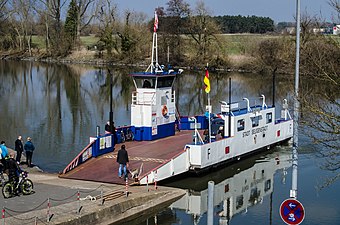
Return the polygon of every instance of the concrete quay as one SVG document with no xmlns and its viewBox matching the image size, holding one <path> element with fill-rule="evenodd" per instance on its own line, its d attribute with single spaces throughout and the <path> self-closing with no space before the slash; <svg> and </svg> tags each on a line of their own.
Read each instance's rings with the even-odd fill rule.
<svg viewBox="0 0 340 225">
<path fill-rule="evenodd" d="M 32 180 L 34 184 L 34 193 L 30 195 L 19 195 L 5 200 L 1 193 L 0 200 L 0 206 L 2 210 L 2 216 L 0 224 L 8 225 L 25 224 L 61 224 L 65 225 L 96 224 L 126 224 L 130 221 L 143 216 L 152 216 L 161 209 L 166 207 L 184 195 L 185 191 L 180 189 L 158 186 L 156 190 L 154 186 L 128 186 L 128 195 L 126 198 L 126 186 L 122 185 L 111 184 L 59 178 L 57 174 L 48 174 L 40 171 L 37 167 L 27 169 L 26 165 L 21 165 L 22 169 L 29 172 L 28 178 Z"/>
</svg>

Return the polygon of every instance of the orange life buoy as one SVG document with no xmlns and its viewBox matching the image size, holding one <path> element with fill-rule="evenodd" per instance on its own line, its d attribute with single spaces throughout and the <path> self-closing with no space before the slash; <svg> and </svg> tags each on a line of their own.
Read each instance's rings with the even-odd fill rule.
<svg viewBox="0 0 340 225">
<path fill-rule="evenodd" d="M 166 105 L 165 104 L 162 108 L 162 114 L 164 117 L 167 116 L 168 110 Z"/>
</svg>

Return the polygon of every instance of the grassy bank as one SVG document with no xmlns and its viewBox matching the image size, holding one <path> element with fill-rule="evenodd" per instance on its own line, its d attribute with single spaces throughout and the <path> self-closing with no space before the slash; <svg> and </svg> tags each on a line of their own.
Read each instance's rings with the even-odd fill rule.
<svg viewBox="0 0 340 225">
<path fill-rule="evenodd" d="M 17 59 L 24 58 L 32 58 L 45 60 L 97 64 L 106 64 L 109 60 L 120 64 L 123 63 L 131 63 L 144 64 L 149 62 L 151 54 L 151 36 L 149 42 L 150 46 L 145 46 L 145 51 L 138 54 L 132 54 L 132 56 L 140 60 L 133 59 L 122 61 L 121 58 L 121 53 L 113 52 L 112 56 L 108 57 L 105 52 L 106 51 L 101 52 L 96 48 L 94 46 L 98 45 L 99 38 L 93 35 L 80 37 L 80 46 L 69 55 L 67 57 L 55 59 L 48 57 L 45 50 L 45 42 L 44 37 L 38 36 L 32 36 L 32 51 L 33 55 L 32 57 L 28 55 L 28 51 L 24 52 L 12 51 L 0 53 L 0 58 L 13 58 Z M 256 65 L 255 57 L 258 53 L 258 49 L 261 42 L 271 39 L 277 39 L 285 37 L 292 40 L 293 43 L 295 36 L 270 35 L 248 34 L 222 34 L 216 36 L 216 42 L 219 43 L 209 50 L 211 55 L 215 58 L 221 57 L 223 63 L 218 65 L 217 68 L 224 68 L 236 70 L 254 71 L 254 65 Z M 185 58 L 182 62 L 178 63 L 181 66 L 187 66 L 191 67 L 202 66 L 197 64 L 196 56 L 198 53 L 197 45 L 193 44 L 191 38 L 187 36 L 183 37 L 183 39 L 187 44 L 185 47 Z M 160 61 L 165 60 L 164 52 L 159 51 Z M 340 43 L 340 36 L 330 36 L 339 43 Z M 163 38 L 161 33 L 159 39 Z M 130 58 L 130 56 L 125 56 L 125 58 Z M 170 61 L 172 56 L 170 54 Z"/>
<path fill-rule="evenodd" d="M 253 50 L 261 41 L 273 38 L 277 38 L 281 36 L 277 35 L 266 35 L 246 34 L 223 34 L 218 36 L 218 38 L 221 43 L 221 45 L 225 47 L 227 53 L 231 55 L 241 55 L 246 54 Z M 92 35 L 88 36 L 84 36 L 80 37 L 81 47 L 87 49 L 88 46 L 94 46 L 99 40 L 99 38 Z M 38 36 L 32 36 L 32 43 L 34 47 L 41 49 L 45 49 L 45 42 L 44 37 Z"/>
</svg>

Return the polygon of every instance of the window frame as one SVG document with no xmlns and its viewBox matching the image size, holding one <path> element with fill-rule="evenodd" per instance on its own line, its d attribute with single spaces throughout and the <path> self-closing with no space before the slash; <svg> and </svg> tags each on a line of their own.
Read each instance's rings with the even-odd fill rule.
<svg viewBox="0 0 340 225">
<path fill-rule="evenodd" d="M 238 132 L 241 131 L 245 130 L 245 119 L 239 119 L 237 122 L 237 130 Z M 243 125 L 241 124 L 243 121 Z"/>
</svg>

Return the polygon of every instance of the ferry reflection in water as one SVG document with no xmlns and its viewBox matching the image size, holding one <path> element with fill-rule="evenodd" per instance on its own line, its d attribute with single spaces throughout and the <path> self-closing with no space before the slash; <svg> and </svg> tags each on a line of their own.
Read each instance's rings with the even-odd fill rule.
<svg viewBox="0 0 340 225">
<path fill-rule="evenodd" d="M 214 193 L 214 224 L 227 225 L 237 214 L 246 213 L 248 208 L 258 204 L 262 204 L 265 196 L 270 196 L 273 192 L 274 180 L 274 176 L 277 171 L 281 177 L 281 181 L 285 183 L 287 171 L 285 170 L 291 166 L 291 153 L 288 147 L 276 147 L 274 152 L 267 154 L 257 155 L 214 172 L 201 177 L 190 177 L 177 182 L 168 184 L 167 186 L 173 186 L 187 189 L 187 193 L 179 200 L 174 203 L 166 210 L 160 213 L 156 216 L 148 219 L 142 223 L 134 223 L 137 224 L 169 224 L 170 220 L 172 224 L 206 224 L 207 220 L 207 214 L 208 194 L 207 183 L 211 180 L 215 182 Z M 271 207 L 268 208 L 268 215 L 272 215 L 273 208 L 270 201 Z M 274 209 L 276 214 L 278 209 Z M 169 214 L 172 214 L 169 219 Z"/>
</svg>

